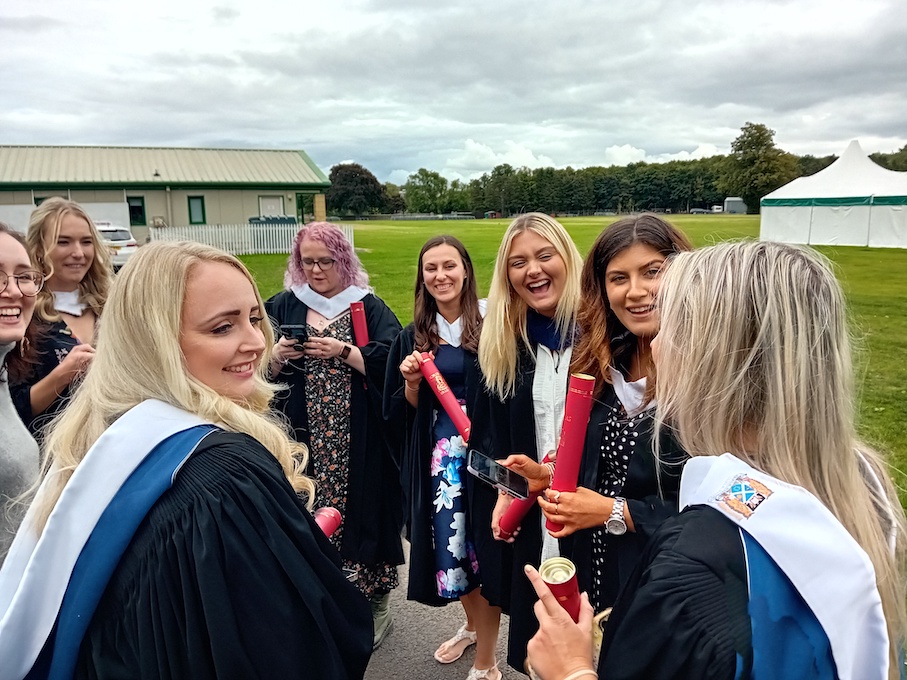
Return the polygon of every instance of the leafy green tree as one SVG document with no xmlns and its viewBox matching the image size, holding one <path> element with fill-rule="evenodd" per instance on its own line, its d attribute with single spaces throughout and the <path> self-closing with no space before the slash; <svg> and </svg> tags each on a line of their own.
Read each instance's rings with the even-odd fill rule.
<svg viewBox="0 0 907 680">
<path fill-rule="evenodd" d="M 800 172 L 796 157 L 778 148 L 774 143 L 774 131 L 764 125 L 748 122 L 741 128 L 742 132 L 732 143 L 732 153 L 726 158 L 723 175 L 719 179 L 718 188 L 730 196 L 740 196 L 745 202 L 749 213 L 758 213 L 760 201 L 762 197 L 798 176 Z"/>
<path fill-rule="evenodd" d="M 421 168 L 417 172 L 410 175 L 403 187 L 403 192 L 407 208 L 410 212 L 421 213 L 441 213 L 446 206 L 448 183 L 447 179 L 436 172 Z"/>
<path fill-rule="evenodd" d="M 330 172 L 331 187 L 326 194 L 326 201 L 329 211 L 344 214 L 362 214 L 384 210 L 387 200 L 387 196 L 384 187 L 371 172 L 359 164 L 352 163 L 334 165 Z"/>
<path fill-rule="evenodd" d="M 470 195 L 469 186 L 460 181 L 455 179 L 450 184 L 447 191 L 446 212 L 464 212 L 470 210 Z"/>
<path fill-rule="evenodd" d="M 406 204 L 401 192 L 400 187 L 395 184 L 388 182 L 384 183 L 385 192 L 387 199 L 385 210 L 390 213 L 401 213 L 406 211 Z"/>
<path fill-rule="evenodd" d="M 832 155 L 823 157 L 817 157 L 807 154 L 797 158 L 798 166 L 801 176 L 806 176 L 814 174 L 822 170 L 836 160 L 837 156 Z"/>
<path fill-rule="evenodd" d="M 907 171 L 907 144 L 898 151 L 890 154 L 880 153 L 872 153 L 869 156 L 873 161 L 885 168 L 896 171 Z"/>
</svg>

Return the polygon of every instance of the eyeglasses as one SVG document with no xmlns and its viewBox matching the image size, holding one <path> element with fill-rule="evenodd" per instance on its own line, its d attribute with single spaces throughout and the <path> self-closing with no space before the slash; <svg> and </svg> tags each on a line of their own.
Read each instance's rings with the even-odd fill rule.
<svg viewBox="0 0 907 680">
<path fill-rule="evenodd" d="M 334 259 L 325 257 L 325 258 L 314 259 L 308 258 L 302 258 L 302 265 L 304 270 L 313 270 L 316 263 L 322 271 L 328 270 L 332 268 L 336 260 Z"/>
<path fill-rule="evenodd" d="M 9 283 L 10 279 L 15 279 L 17 287 L 24 296 L 33 297 L 42 289 L 45 279 L 44 274 L 36 271 L 28 271 L 14 275 L 9 275 L 4 272 L 0 271 L 0 293 L 6 290 Z"/>
</svg>

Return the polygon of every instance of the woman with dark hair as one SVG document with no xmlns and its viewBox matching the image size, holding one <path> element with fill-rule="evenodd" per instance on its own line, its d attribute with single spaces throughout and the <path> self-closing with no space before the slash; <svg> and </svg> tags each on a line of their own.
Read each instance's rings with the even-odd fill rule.
<svg viewBox="0 0 907 680">
<path fill-rule="evenodd" d="M 88 369 L 94 354 L 94 339 L 97 323 L 103 309 L 112 279 L 112 271 L 108 251 L 90 217 L 79 204 L 61 197 L 50 197 L 31 213 L 27 238 L 30 254 L 44 275 L 46 285 L 38 295 L 35 312 L 36 327 L 28 333 L 35 340 L 27 350 L 26 374 L 17 379 L 12 389 L 17 411 L 34 434 L 57 413 L 68 400 L 73 382 Z"/>
<path fill-rule="evenodd" d="M 436 365 L 467 414 L 475 419 L 477 402 L 482 392 L 482 379 L 476 355 L 485 304 L 478 299 L 475 271 L 467 251 L 459 240 L 451 236 L 440 236 L 427 240 L 420 252 L 416 277 L 414 321 L 401 332 L 391 347 L 385 391 L 385 414 L 393 426 L 403 428 L 408 433 L 401 466 L 406 505 L 408 536 L 411 543 L 408 598 L 437 607 L 458 598 L 465 609 L 466 621 L 453 637 L 441 644 L 434 656 L 441 663 L 453 663 L 474 643 L 477 653 L 469 678 L 492 677 L 500 615 L 499 607 L 491 607 L 481 592 L 481 566 L 476 557 L 476 543 L 494 544 L 486 523 L 497 498 L 493 490 L 475 481 L 466 471 L 467 445 L 423 378 L 420 368 L 421 352 L 432 352 Z"/>
<path fill-rule="evenodd" d="M 9 388 L 9 360 L 20 355 L 23 340 L 34 310 L 36 297 L 43 284 L 43 274 L 36 270 L 29 257 L 24 238 L 4 224 L 0 222 L 0 566 L 2 564 L 24 512 L 11 506 L 37 479 L 39 471 L 39 455 L 38 446 L 21 421 L 13 406 Z"/>
<path fill-rule="evenodd" d="M 368 277 L 342 229 L 330 223 L 309 223 L 299 231 L 293 243 L 285 279 L 287 289 L 268 300 L 266 310 L 275 325 L 296 325 L 304 337 L 280 337 L 273 347 L 270 377 L 289 386 L 277 404 L 288 418 L 296 438 L 310 448 L 310 470 L 319 491 L 318 506 L 331 506 L 340 512 L 344 521 L 331 540 L 339 549 L 346 568 L 362 592 L 371 599 L 375 624 L 375 647 L 381 644 L 390 627 L 389 592 L 398 585 L 397 565 L 404 563 L 400 534 L 402 507 L 398 464 L 384 424 L 382 399 L 389 347 L 401 328 L 391 309 L 368 289 Z M 350 303 L 363 302 L 368 332 L 368 343 L 359 347 L 353 333 Z"/>
</svg>

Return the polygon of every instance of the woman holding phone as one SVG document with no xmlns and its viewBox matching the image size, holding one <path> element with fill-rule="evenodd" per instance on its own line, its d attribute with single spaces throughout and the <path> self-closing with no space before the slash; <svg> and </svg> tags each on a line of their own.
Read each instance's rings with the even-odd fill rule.
<svg viewBox="0 0 907 680">
<path fill-rule="evenodd" d="M 581 287 L 580 282 L 582 259 L 572 239 L 561 224 L 543 213 L 527 213 L 514 220 L 506 231 L 497 255 L 479 349 L 479 359 L 487 390 L 485 413 L 473 427 L 472 444 L 495 459 L 504 459 L 518 451 L 537 461 L 556 448 L 563 418 Z M 527 642 L 536 628 L 531 609 L 534 596 L 520 569 L 526 563 L 538 564 L 542 559 L 559 554 L 558 544 L 541 528 L 544 518 L 536 506 L 524 518 L 519 534 L 510 539 L 514 544 L 497 563 L 497 572 L 483 576 L 483 590 L 491 603 L 500 604 L 511 617 L 507 663 L 522 671 Z M 503 540 L 497 523 L 512 501 L 512 497 L 500 494 L 491 518 L 493 535 Z"/>
<path fill-rule="evenodd" d="M 337 547 L 353 580 L 372 603 L 375 625 L 375 647 L 381 644 L 393 623 L 389 607 L 389 592 L 398 585 L 397 565 L 404 563 L 400 534 L 402 507 L 398 464 L 383 417 L 382 399 L 389 346 L 400 331 L 400 324 L 390 308 L 368 288 L 368 276 L 354 250 L 339 227 L 330 223 L 311 223 L 301 228 L 293 242 L 285 279 L 286 289 L 266 302 L 267 313 L 277 327 L 291 323 L 305 328 L 301 349 L 300 338 L 282 337 L 273 344 L 270 371 L 272 379 L 289 387 L 279 396 L 278 406 L 287 416 L 297 439 L 310 449 L 310 471 L 320 492 L 318 505 L 332 507 L 340 512 L 344 520 L 331 539 Z M 350 303 L 363 303 L 368 339 L 354 337 Z"/>
<path fill-rule="evenodd" d="M 581 590 L 588 591 L 596 613 L 611 607 L 622 584 L 626 582 L 648 538 L 664 520 L 678 512 L 677 499 L 681 469 L 687 457 L 668 431 L 661 433 L 661 453 L 657 460 L 653 454 L 655 374 L 650 344 L 660 328 L 655 300 L 662 272 L 672 255 L 693 249 L 685 235 L 658 216 L 646 213 L 616 221 L 599 235 L 585 260 L 582 276 L 582 300 L 578 316 L 579 338 L 573 353 L 571 370 L 595 377 L 595 401 L 590 416 L 578 486 L 576 492 L 548 492 L 539 501 L 545 515 L 564 528 L 552 535 L 561 539 L 562 554 L 574 561 Z M 513 456 L 506 463 L 543 482 L 547 482 L 547 470 L 521 456 Z"/>
<path fill-rule="evenodd" d="M 433 656 L 444 665 L 458 660 L 469 646 L 476 644 L 476 654 L 468 679 L 499 678 L 494 659 L 501 609 L 490 606 L 482 593 L 481 584 L 484 571 L 477 557 L 476 544 L 483 544 L 483 553 L 495 548 L 485 521 L 475 522 L 476 517 L 488 518 L 497 495 L 467 473 L 467 443 L 422 377 L 421 352 L 432 353 L 437 368 L 468 415 L 474 419 L 483 383 L 476 356 L 485 305 L 477 296 L 477 282 L 472 262 L 463 244 L 453 236 L 440 236 L 427 240 L 420 252 L 416 277 L 414 321 L 401 332 L 391 347 L 385 391 L 385 413 L 392 425 L 406 429 L 407 437 L 401 466 L 405 499 L 408 535 L 411 545 L 408 598 L 437 607 L 459 598 L 467 619 L 453 637 L 441 644 Z"/>
</svg>

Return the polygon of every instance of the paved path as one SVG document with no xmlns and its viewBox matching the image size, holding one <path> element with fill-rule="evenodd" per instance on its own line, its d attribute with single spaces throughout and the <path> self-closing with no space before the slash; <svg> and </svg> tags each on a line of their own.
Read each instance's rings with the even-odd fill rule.
<svg viewBox="0 0 907 680">
<path fill-rule="evenodd" d="M 439 644 L 453 635 L 465 619 L 462 606 L 455 602 L 443 607 L 431 607 L 405 599 L 408 566 L 400 566 L 400 586 L 391 594 L 391 607 L 394 617 L 393 628 L 380 648 L 373 653 L 365 678 L 367 680 L 464 680 L 472 664 L 474 652 L 474 645 L 455 663 L 444 665 L 434 660 L 433 655 Z M 499 638 L 497 658 L 504 680 L 526 680 L 527 676 L 507 666 L 505 647 L 508 631 L 508 617 L 503 616 Z"/>
</svg>

